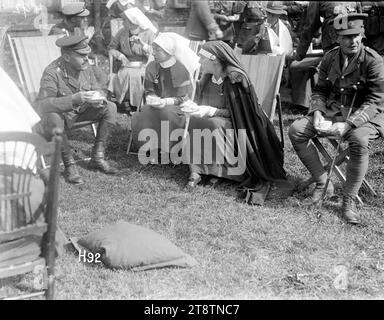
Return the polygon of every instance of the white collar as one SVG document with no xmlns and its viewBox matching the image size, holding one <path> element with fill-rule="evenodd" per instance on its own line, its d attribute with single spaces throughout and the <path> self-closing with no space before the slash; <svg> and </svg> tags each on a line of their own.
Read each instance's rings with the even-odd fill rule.
<svg viewBox="0 0 384 320">
<path fill-rule="evenodd" d="M 223 80 L 220 76 L 220 78 L 216 80 L 215 76 L 213 74 L 211 80 L 214 84 L 215 84 L 219 85 L 223 83 Z"/>
<path fill-rule="evenodd" d="M 163 68 L 169 68 L 175 64 L 176 62 L 176 58 L 172 56 L 170 59 L 160 63 L 160 66 Z"/>
</svg>

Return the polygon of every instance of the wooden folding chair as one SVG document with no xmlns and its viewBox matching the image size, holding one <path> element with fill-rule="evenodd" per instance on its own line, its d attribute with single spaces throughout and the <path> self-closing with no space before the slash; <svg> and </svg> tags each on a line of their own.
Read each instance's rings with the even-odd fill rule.
<svg viewBox="0 0 384 320">
<path fill-rule="evenodd" d="M 285 62 L 285 55 L 260 54 L 254 55 L 243 55 L 237 52 L 237 55 L 244 68 L 248 73 L 251 82 L 257 95 L 259 104 L 269 118 L 271 122 L 273 122 L 277 105 L 277 109 L 279 118 L 279 125 L 282 145 L 284 148 L 284 140 L 282 118 L 281 101 L 279 92 L 283 69 Z"/>
<path fill-rule="evenodd" d="M 333 137 L 328 137 L 320 135 L 311 139 L 311 143 L 315 146 L 326 161 L 324 167 L 327 172 L 332 162 L 332 159 L 336 156 L 335 166 L 333 172 L 343 185 L 346 183 L 346 176 L 341 166 L 349 161 L 349 147 L 340 148 L 338 155 L 332 154 L 326 149 L 323 144 L 320 140 L 325 139 L 329 142 L 333 149 L 336 150 L 338 143 Z M 363 190 L 368 194 L 370 194 L 376 197 L 378 195 L 373 188 L 367 180 L 368 179 L 364 179 L 361 190 Z M 300 185 L 298 189 L 303 190 L 316 181 L 311 177 Z M 363 202 L 361 196 L 357 194 L 357 199 L 361 205 Z"/>
<path fill-rule="evenodd" d="M 1 132 L 0 137 L 0 267 L 0 279 L 7 278 L 31 272 L 35 272 L 34 287 L 35 292 L 19 296 L 4 298 L 8 299 L 25 299 L 44 295 L 46 299 L 53 299 L 54 295 L 55 269 L 55 240 L 59 184 L 59 167 L 62 138 L 56 134 L 52 142 L 48 143 L 40 135 L 23 132 Z M 39 157 L 45 155 L 52 155 L 52 159 L 47 183 L 39 174 Z"/>
</svg>

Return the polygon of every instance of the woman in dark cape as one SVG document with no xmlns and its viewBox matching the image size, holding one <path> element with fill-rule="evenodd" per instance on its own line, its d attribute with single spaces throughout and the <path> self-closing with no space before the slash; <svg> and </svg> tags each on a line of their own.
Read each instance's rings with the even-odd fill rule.
<svg viewBox="0 0 384 320">
<path fill-rule="evenodd" d="M 216 127 L 221 127 L 222 132 L 227 125 L 216 123 L 215 119 L 219 119 L 228 116 L 231 123 L 228 127 L 234 127 L 236 140 L 240 129 L 246 129 L 246 171 L 241 177 L 242 182 L 247 186 L 263 185 L 267 182 L 275 182 L 287 179 L 283 164 L 284 158 L 283 149 L 272 124 L 258 103 L 256 94 L 247 74 L 240 63 L 231 47 L 221 41 L 210 41 L 205 43 L 199 53 L 201 60 L 203 76 L 199 83 L 196 99 L 197 106 L 208 104 L 215 100 L 207 98 L 211 95 L 211 83 L 219 83 L 215 77 L 214 70 L 222 70 L 222 82 L 221 86 L 222 98 L 219 93 L 216 98 L 225 104 L 221 108 L 215 107 L 202 117 L 194 117 L 192 112 L 189 132 L 192 136 L 193 129 L 207 127 L 212 130 Z M 201 179 L 200 174 L 205 174 L 228 178 L 239 181 L 236 177 L 229 177 L 225 175 L 220 175 L 221 170 L 210 170 L 210 165 L 192 164 L 189 185 L 193 188 Z M 235 149 L 239 144 L 235 142 Z"/>
</svg>

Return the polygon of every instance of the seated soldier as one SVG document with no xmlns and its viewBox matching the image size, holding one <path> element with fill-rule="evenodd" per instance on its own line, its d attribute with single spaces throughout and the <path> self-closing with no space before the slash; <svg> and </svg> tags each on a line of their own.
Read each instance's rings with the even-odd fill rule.
<svg viewBox="0 0 384 320">
<path fill-rule="evenodd" d="M 64 17 L 63 21 L 60 22 L 52 27 L 50 31 L 49 35 L 61 34 L 69 36 L 70 35 L 79 35 L 83 29 L 84 31 L 88 26 L 88 21 L 87 17 L 89 16 L 90 12 L 85 7 L 85 2 L 80 2 L 76 3 L 71 3 L 64 5 L 62 9 L 62 13 Z"/>
<path fill-rule="evenodd" d="M 50 64 L 44 71 L 40 84 L 40 89 L 38 97 L 38 111 L 42 118 L 42 124 L 47 138 L 51 138 L 53 128 L 58 127 L 64 131 L 62 157 L 65 167 L 64 176 L 69 183 L 79 184 L 83 182 L 75 166 L 66 134 L 76 122 L 86 121 L 90 120 L 99 122 L 95 144 L 89 165 L 90 169 L 98 170 L 108 174 L 116 174 L 116 169 L 110 166 L 104 159 L 104 153 L 110 126 L 115 123 L 116 115 L 116 105 L 106 100 L 105 95 L 95 78 L 92 69 L 88 68 L 88 55 L 91 50 L 87 43 L 87 37 L 79 36 L 66 36 L 56 41 L 56 45 L 61 47 L 61 56 Z"/>
<path fill-rule="evenodd" d="M 347 165 L 346 182 L 343 192 L 343 200 L 342 211 L 343 217 L 348 223 L 357 224 L 361 222 L 360 216 L 356 210 L 354 202 L 368 168 L 370 141 L 384 135 L 384 63 L 380 56 L 373 50 L 363 45 L 362 40 L 364 33 L 363 19 L 367 14 L 351 14 L 347 15 L 341 15 L 334 19 L 334 25 L 340 45 L 326 53 L 320 65 L 319 79 L 312 95 L 308 115 L 295 121 L 289 129 L 289 134 L 292 144 L 300 159 L 315 179 L 316 185 L 310 203 L 320 202 L 326 184 L 327 176 L 315 147 L 308 141 L 322 131 L 323 119 L 332 120 L 333 124 L 326 132 L 327 134 L 341 137 L 349 142 L 349 152 L 350 158 Z M 334 186 L 330 183 L 326 195 L 332 195 Z"/>
</svg>

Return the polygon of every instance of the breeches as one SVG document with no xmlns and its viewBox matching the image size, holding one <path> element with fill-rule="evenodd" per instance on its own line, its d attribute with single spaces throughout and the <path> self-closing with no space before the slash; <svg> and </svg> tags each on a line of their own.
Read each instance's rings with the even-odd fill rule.
<svg viewBox="0 0 384 320">
<path fill-rule="evenodd" d="M 64 132 L 70 129 L 74 122 L 75 123 L 85 121 L 98 121 L 99 123 L 104 122 L 112 124 L 116 123 L 116 105 L 113 103 L 108 101 L 107 103 L 99 107 L 90 106 L 83 112 L 77 115 L 72 119 L 69 120 L 66 113 L 47 113 L 43 115 L 42 122 L 43 127 L 46 137 L 50 139 L 52 138 L 52 132 L 54 128 L 59 128 Z"/>
<path fill-rule="evenodd" d="M 369 156 L 369 151 L 372 141 L 379 137 L 379 131 L 370 123 L 368 122 L 360 127 L 352 129 L 345 134 L 344 139 L 349 143 L 349 153 L 350 159 L 347 164 L 346 183 L 343 191 L 344 195 L 356 196 L 360 188 L 368 168 Z M 310 141 L 317 133 L 313 125 L 313 116 L 307 116 L 299 119 L 294 122 L 289 129 L 288 135 L 295 150 L 303 163 L 318 183 L 322 182 L 326 177 L 324 168 L 320 160 L 317 150 Z"/>
</svg>

